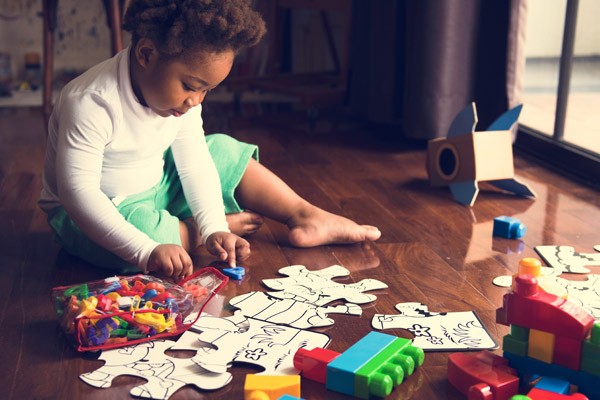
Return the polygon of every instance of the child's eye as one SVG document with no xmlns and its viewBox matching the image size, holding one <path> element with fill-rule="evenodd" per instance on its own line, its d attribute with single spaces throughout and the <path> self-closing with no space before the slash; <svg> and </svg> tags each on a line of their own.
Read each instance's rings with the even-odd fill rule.
<svg viewBox="0 0 600 400">
<path fill-rule="evenodd" d="M 195 92 L 196 90 L 196 89 L 192 87 L 185 83 L 182 83 L 184 90 L 187 91 Z"/>
</svg>

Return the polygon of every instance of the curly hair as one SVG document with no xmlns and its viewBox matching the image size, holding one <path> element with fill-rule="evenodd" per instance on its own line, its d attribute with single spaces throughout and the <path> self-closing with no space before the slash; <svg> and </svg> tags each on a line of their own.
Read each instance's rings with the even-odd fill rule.
<svg viewBox="0 0 600 400">
<path fill-rule="evenodd" d="M 161 53 L 169 57 L 177 57 L 183 54 L 185 49 L 202 49 L 213 52 L 222 52 L 228 50 L 232 50 L 237 53 L 244 48 L 257 44 L 266 32 L 265 23 L 260 14 L 252 9 L 249 0 L 133 0 L 127 9 L 124 19 L 123 29 L 131 33 L 133 45 L 143 38 L 148 38 L 153 41 Z"/>
</svg>

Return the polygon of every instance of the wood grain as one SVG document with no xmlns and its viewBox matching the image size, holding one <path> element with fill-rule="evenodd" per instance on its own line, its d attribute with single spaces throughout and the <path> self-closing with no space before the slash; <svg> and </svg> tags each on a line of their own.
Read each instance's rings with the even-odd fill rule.
<svg viewBox="0 0 600 400">
<path fill-rule="evenodd" d="M 370 319 L 376 313 L 395 313 L 394 304 L 414 300 L 427 304 L 432 311 L 458 311 L 475 310 L 498 342 L 508 329 L 495 323 L 495 309 L 499 308 L 504 290 L 491 284 L 494 277 L 514 273 L 521 258 L 535 255 L 534 247 L 542 244 L 569 245 L 582 252 L 592 252 L 600 229 L 600 198 L 597 192 L 556 174 L 519 155 L 515 156 L 516 174 L 532 186 L 539 196 L 534 202 L 488 190 L 482 191 L 472 209 L 459 205 L 445 188 L 430 188 L 427 181 L 424 144 L 379 138 L 376 130 L 350 124 L 339 124 L 310 136 L 294 126 L 257 124 L 233 125 L 230 134 L 242 140 L 259 144 L 262 163 L 273 170 L 300 194 L 321 207 L 364 223 L 377 225 L 384 234 L 379 241 L 343 246 L 325 246 L 308 249 L 291 248 L 287 243 L 285 227 L 270 219 L 250 240 L 253 254 L 245 265 L 248 275 L 242 282 L 232 282 L 223 291 L 223 301 L 250 291 L 264 291 L 263 279 L 277 277 L 279 268 L 298 263 L 316 271 L 338 263 L 351 271 L 351 276 L 338 281 L 347 283 L 373 277 L 387 283 L 390 288 L 376 291 L 377 301 L 363 306 L 362 317 L 335 315 L 333 327 L 318 329 L 331 337 L 330 349 L 343 351 L 371 330 Z M 143 381 L 137 378 L 119 376 L 108 389 L 95 389 L 83 383 L 77 376 L 103 365 L 94 354 L 79 354 L 67 344 L 57 324 L 50 298 L 50 288 L 110 276 L 111 272 L 93 267 L 66 254 L 54 241 L 43 214 L 36 205 L 45 145 L 43 118 L 39 110 L 9 109 L 0 111 L 0 308 L 0 346 L 2 353 L 0 384 L 5 399 L 129 399 L 128 391 Z M 447 353 L 427 353 L 424 366 L 391 394 L 390 399 L 460 399 L 464 398 L 446 382 Z M 221 390 L 206 392 L 186 386 L 171 399 L 243 399 L 244 374 L 257 370 L 234 365 L 230 370 L 234 375 L 233 382 Z M 519 218 L 529 229 L 521 242 L 492 237 L 492 220 L 501 214 Z M 302 394 L 305 399 L 345 399 L 350 397 L 328 391 L 320 384 L 303 379 Z M 193 256 L 196 266 L 217 265 L 210 255 L 201 252 Z M 209 309 L 216 314 L 230 315 L 220 302 Z M 410 338 L 407 331 L 393 330 L 393 334 Z"/>
</svg>

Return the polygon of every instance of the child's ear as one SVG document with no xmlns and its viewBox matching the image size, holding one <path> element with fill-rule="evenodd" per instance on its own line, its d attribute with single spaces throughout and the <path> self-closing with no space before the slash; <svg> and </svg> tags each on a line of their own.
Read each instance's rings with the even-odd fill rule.
<svg viewBox="0 0 600 400">
<path fill-rule="evenodd" d="M 137 43 L 135 47 L 135 56 L 138 62 L 142 67 L 146 67 L 153 61 L 158 57 L 158 52 L 156 47 L 151 40 L 146 38 L 141 38 Z"/>
</svg>

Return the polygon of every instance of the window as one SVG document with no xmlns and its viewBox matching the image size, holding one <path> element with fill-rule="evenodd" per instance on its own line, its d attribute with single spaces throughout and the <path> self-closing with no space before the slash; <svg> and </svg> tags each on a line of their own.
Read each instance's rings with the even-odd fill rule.
<svg viewBox="0 0 600 400">
<path fill-rule="evenodd" d="M 566 0 L 549 2 L 545 0 L 529 0 L 526 39 L 526 62 L 523 86 L 523 98 L 524 106 L 520 121 L 521 132 L 516 147 L 545 159 L 551 165 L 596 185 L 600 185 L 600 26 L 596 18 L 600 13 L 600 2 L 593 0 Z"/>
</svg>

